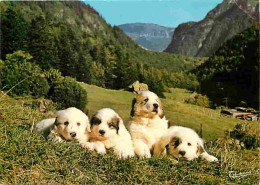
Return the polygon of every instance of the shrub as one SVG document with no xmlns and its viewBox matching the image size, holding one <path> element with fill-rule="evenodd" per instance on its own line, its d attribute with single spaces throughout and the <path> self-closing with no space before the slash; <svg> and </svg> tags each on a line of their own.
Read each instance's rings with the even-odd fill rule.
<svg viewBox="0 0 260 185">
<path fill-rule="evenodd" d="M 62 76 L 60 71 L 56 69 L 50 68 L 52 69 L 48 69 L 50 70 L 44 72 L 44 75 L 48 82 L 51 86 L 56 82 L 62 80 Z"/>
<path fill-rule="evenodd" d="M 47 80 L 42 76 L 42 72 L 39 66 L 31 62 L 30 63 L 31 55 L 22 51 L 17 51 L 12 54 L 7 55 L 2 68 L 3 77 L 2 81 L 4 88 L 4 90 L 8 90 L 12 89 L 9 93 L 9 95 L 32 95 L 36 97 L 46 97 L 49 90 L 49 86 Z"/>
<path fill-rule="evenodd" d="M 208 100 L 207 96 L 204 96 L 200 94 L 197 94 L 195 91 L 194 94 L 193 92 L 189 98 L 185 100 L 185 103 L 188 103 L 196 105 L 203 107 L 209 107 L 210 105 L 209 98 Z"/>
<path fill-rule="evenodd" d="M 33 80 L 31 81 L 32 83 L 30 85 L 30 90 L 33 96 L 38 98 L 43 97 L 47 97 L 47 95 L 49 91 L 50 87 L 46 79 L 47 78 L 45 78 L 41 76 L 35 76 Z"/>
<path fill-rule="evenodd" d="M 64 77 L 59 80 L 53 83 L 53 85 L 51 88 L 49 95 L 51 99 L 55 102 L 59 103 L 60 107 L 58 108 L 62 108 L 75 107 L 80 109 L 83 110 L 87 104 L 87 93 L 85 89 L 76 82 L 76 80 L 70 77 Z"/>
<path fill-rule="evenodd" d="M 257 148 L 258 146 L 258 141 L 259 129 L 256 125 L 247 123 L 243 123 L 245 124 L 237 124 L 233 130 L 229 132 L 231 138 L 239 140 L 239 142 L 241 146 L 246 148 L 247 149 Z"/>
</svg>

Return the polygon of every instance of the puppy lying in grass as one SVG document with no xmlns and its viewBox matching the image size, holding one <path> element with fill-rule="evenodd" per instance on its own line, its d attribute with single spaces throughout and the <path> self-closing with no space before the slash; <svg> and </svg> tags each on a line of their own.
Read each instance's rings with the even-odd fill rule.
<svg viewBox="0 0 260 185">
<path fill-rule="evenodd" d="M 92 117 L 91 122 L 91 130 L 89 142 L 82 144 L 82 147 L 86 148 L 90 150 L 95 150 L 99 153 L 105 153 L 105 148 L 108 149 L 112 148 L 117 156 L 120 158 L 124 158 L 133 157 L 134 155 L 134 151 L 132 142 L 131 137 L 129 133 L 126 129 L 124 125 L 123 121 L 119 115 L 113 110 L 109 108 L 105 108 L 100 110 Z"/>
<path fill-rule="evenodd" d="M 39 132 L 47 132 L 49 133 L 48 138 L 60 142 L 67 140 L 73 141 L 77 141 L 81 143 L 86 143 L 89 139 L 90 125 L 89 121 L 88 116 L 78 109 L 73 107 L 67 109 L 58 111 L 57 113 L 57 117 L 43 120 L 36 125 L 36 131 Z"/>
<path fill-rule="evenodd" d="M 173 156 L 178 159 L 179 158 L 185 158 L 188 160 L 193 160 L 199 157 L 199 156 L 210 162 L 218 161 L 218 159 L 217 158 L 213 156 L 208 154 L 205 150 L 203 146 L 203 141 L 198 135 L 195 131 L 189 128 L 178 126 L 173 126 L 168 129 L 167 133 L 163 136 L 161 138 L 155 145 L 154 150 L 154 155 L 158 155 L 161 154 L 163 155 L 168 154 Z"/>
</svg>

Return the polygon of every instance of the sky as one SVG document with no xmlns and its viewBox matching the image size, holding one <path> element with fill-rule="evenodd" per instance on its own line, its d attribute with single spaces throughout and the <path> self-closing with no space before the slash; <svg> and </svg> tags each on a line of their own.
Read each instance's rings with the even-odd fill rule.
<svg viewBox="0 0 260 185">
<path fill-rule="evenodd" d="M 85 0 L 84 2 L 90 5 L 99 12 L 102 16 L 109 24 L 113 25 L 117 25 L 129 23 L 152 23 L 170 27 L 177 27 L 179 24 L 190 21 L 199 21 L 203 19 L 210 10 L 217 6 L 220 3 L 224 0 Z"/>
</svg>

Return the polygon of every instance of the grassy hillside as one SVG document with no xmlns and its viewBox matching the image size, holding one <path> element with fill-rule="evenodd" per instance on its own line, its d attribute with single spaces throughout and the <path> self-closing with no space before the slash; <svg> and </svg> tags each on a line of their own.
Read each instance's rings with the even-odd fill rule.
<svg viewBox="0 0 260 185">
<path fill-rule="evenodd" d="M 153 157 L 150 159 L 140 159 L 136 157 L 125 160 L 117 160 L 110 150 L 107 155 L 99 155 L 93 152 L 87 152 L 75 144 L 70 142 L 57 144 L 52 142 L 46 141 L 42 135 L 35 132 L 33 129 L 36 123 L 43 118 L 55 116 L 55 105 L 49 106 L 46 112 L 40 112 L 34 102 L 39 100 L 32 99 L 27 97 L 14 99 L 0 93 L 0 184 L 32 184 L 37 183 L 48 184 L 139 184 L 145 183 L 152 184 L 256 184 L 258 181 L 258 150 L 240 150 L 228 145 L 225 139 L 220 140 L 223 142 L 212 142 L 208 143 L 207 148 L 208 152 L 217 156 L 221 160 L 217 163 L 208 163 L 200 159 L 190 162 L 182 160 L 178 162 L 169 157 Z M 172 92 L 167 94 L 168 99 L 164 99 L 163 101 L 167 118 L 172 120 L 174 124 L 180 124 L 195 127 L 202 121 L 206 124 L 204 132 L 207 139 L 223 136 L 224 127 L 229 128 L 238 120 L 223 118 L 219 117 L 217 112 L 190 105 L 184 104 L 183 100 L 191 94 L 185 90 L 173 89 Z M 88 92 L 89 103 L 87 106 L 90 110 L 90 115 L 99 108 L 106 107 L 113 107 L 126 121 L 129 114 L 131 100 L 134 95 L 128 92 L 102 89 L 96 86 L 84 85 Z M 242 178 L 235 178 L 229 177 L 230 171 L 238 173 L 250 172 L 250 175 Z M 209 133 L 215 134 L 210 136 Z"/>
</svg>

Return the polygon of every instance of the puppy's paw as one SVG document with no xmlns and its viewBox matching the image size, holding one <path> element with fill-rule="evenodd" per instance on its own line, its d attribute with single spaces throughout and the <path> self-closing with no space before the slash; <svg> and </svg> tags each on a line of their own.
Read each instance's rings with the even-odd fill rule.
<svg viewBox="0 0 260 185">
<path fill-rule="evenodd" d="M 208 155 L 205 159 L 210 162 L 217 162 L 218 160 L 215 156 L 211 155 Z"/>
<path fill-rule="evenodd" d="M 142 158 L 151 158 L 151 154 L 149 150 L 141 150 L 143 151 L 139 151 L 137 155 Z"/>
<path fill-rule="evenodd" d="M 130 151 L 121 151 L 117 152 L 117 154 L 118 158 L 123 159 L 134 157 L 134 155 L 135 155 L 133 151 L 128 152 Z"/>
<path fill-rule="evenodd" d="M 96 142 L 95 149 L 97 152 L 97 153 L 102 154 L 106 154 L 106 149 L 104 144 L 100 142 L 98 142 L 97 144 Z"/>
<path fill-rule="evenodd" d="M 81 147 L 82 147 L 88 150 L 92 151 L 96 148 L 94 148 L 94 144 L 89 142 L 84 142 L 86 143 L 80 143 Z"/>
</svg>

